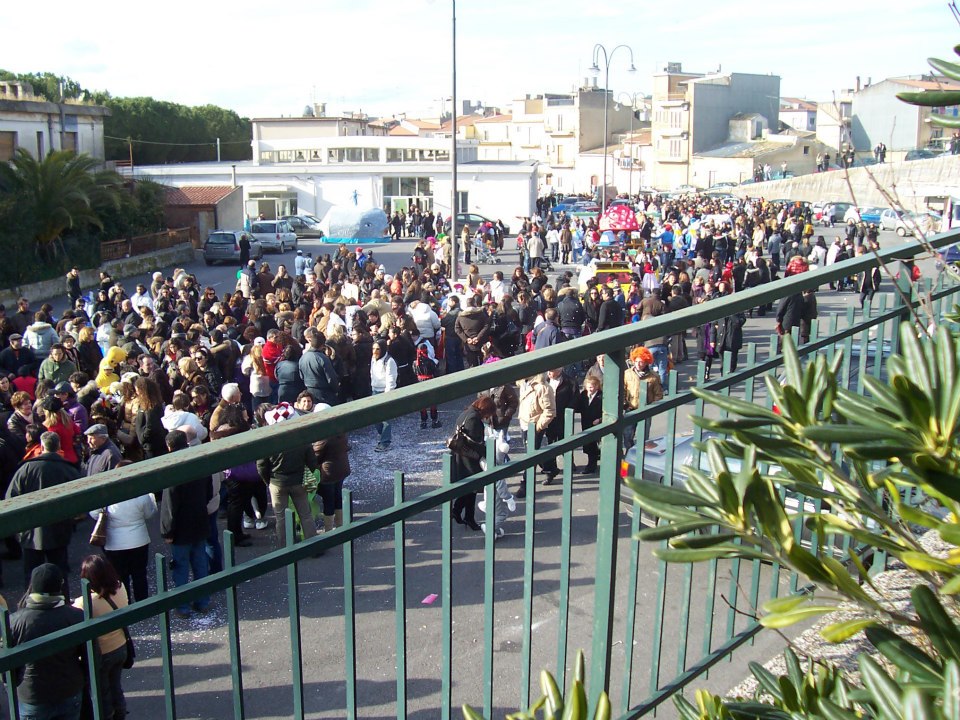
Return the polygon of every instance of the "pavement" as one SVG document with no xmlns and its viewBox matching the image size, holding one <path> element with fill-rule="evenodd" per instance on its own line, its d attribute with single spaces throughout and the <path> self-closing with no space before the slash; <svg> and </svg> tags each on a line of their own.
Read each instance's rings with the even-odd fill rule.
<svg viewBox="0 0 960 720">
<path fill-rule="evenodd" d="M 379 531 L 354 542 L 359 717 L 396 718 L 393 532 Z M 406 645 L 408 717 L 428 719 L 439 717 L 441 601 L 429 598 L 440 591 L 441 509 L 436 509 L 406 523 Z M 352 473 L 344 485 L 353 492 L 355 516 L 360 517 L 392 505 L 396 472 L 402 472 L 407 498 L 438 488 L 443 447 L 457 416 L 471 398 L 451 399 L 439 409 L 443 428 L 420 430 L 415 413 L 395 420 L 393 446 L 388 453 L 373 453 L 376 440 L 372 428 L 350 433 Z M 240 586 L 239 597 L 245 714 L 249 718 L 289 718 L 293 712 L 286 574 L 277 572 Z M 345 716 L 343 554 L 338 549 L 299 566 L 306 717 L 340 718 Z M 225 607 L 223 596 L 215 598 L 210 612 L 187 619 L 172 618 L 177 716 L 181 718 L 224 718 L 232 715 Z M 453 525 L 453 707 L 467 702 L 480 707 L 483 696 L 483 540 L 481 534 Z M 507 536 L 496 544 L 494 647 L 494 717 L 515 710 L 521 678 L 524 575 L 524 501 L 506 524 Z M 629 648 L 635 661 L 630 703 L 638 702 L 650 694 L 658 564 L 644 546 L 636 556 L 639 577 L 633 647 L 625 647 L 626 581 L 631 563 L 630 507 L 624 502 L 619 519 L 618 587 L 615 614 L 612 698 L 616 709 L 621 704 L 622 672 Z M 561 492 L 560 484 L 535 489 L 525 502 L 536 502 L 531 698 L 536 698 L 538 669 L 556 667 L 560 588 Z M 591 651 L 598 477 L 573 476 L 568 667 L 578 648 Z M 667 585 L 659 682 L 673 678 L 684 659 L 700 657 L 710 605 L 705 604 L 707 566 L 666 568 Z M 125 672 L 124 683 L 131 717 L 159 718 L 164 695 L 157 622 L 134 626 L 138 655 L 136 667 Z M 750 584 L 751 565 L 743 562 L 734 576 L 730 563 L 719 566 L 711 639 L 714 647 L 747 621 L 722 604 Z M 774 634 L 761 634 L 754 645 L 743 648 L 731 663 L 722 663 L 694 685 L 722 693 L 746 676 L 748 660 L 765 660 L 780 651 L 782 641 Z M 201 260 L 185 267 L 220 292 L 232 288 L 236 267 L 206 267 Z M 415 242 L 407 240 L 375 248 L 375 256 L 392 272 L 409 262 Z M 274 548 L 273 525 L 265 531 L 251 531 L 254 545 L 236 550 L 238 563 L 250 560 Z M 824 290 L 818 296 L 821 319 L 834 311 L 843 314 L 857 295 Z M 19 562 L 4 561 L 4 595 L 13 606 L 23 589 Z M 744 340 L 766 342 L 773 331 L 774 317 L 748 319 Z M 81 521 L 69 555 L 75 569 L 90 549 L 86 542 L 93 521 Z M 485 274 L 499 268 L 508 276 L 517 258 L 508 251 L 501 265 L 480 267 Z M 678 432 L 691 428 L 690 411 L 677 412 Z M 151 529 L 153 552 L 166 554 L 155 524 Z M 776 580 L 761 566 L 759 587 L 765 592 Z M 685 380 L 695 375 L 697 363 L 690 361 L 677 368 Z M 684 632 L 683 598 L 690 598 L 688 631 Z M 322 244 L 301 240 L 301 248 L 317 254 Z M 664 434 L 664 418 L 657 418 L 651 434 Z M 147 276 L 123 280 L 129 288 Z M 61 297 L 54 307 L 61 312 L 66 302 Z M 281 259 L 292 267 L 292 252 Z M 578 453 L 574 462 L 583 465 L 586 458 Z M 266 257 L 272 266 L 282 258 Z M 880 240 L 893 245 L 896 236 Z M 669 702 L 664 714 L 674 716 Z"/>
</svg>

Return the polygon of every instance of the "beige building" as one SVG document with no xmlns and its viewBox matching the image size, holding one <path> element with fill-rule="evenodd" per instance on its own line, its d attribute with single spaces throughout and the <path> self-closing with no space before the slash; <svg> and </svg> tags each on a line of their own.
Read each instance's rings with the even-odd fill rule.
<svg viewBox="0 0 960 720">
<path fill-rule="evenodd" d="M 755 114 L 764 119 L 766 128 L 779 119 L 779 76 L 738 73 L 707 75 L 682 71 L 681 63 L 669 63 L 664 71 L 653 76 L 653 112 L 651 125 L 653 150 L 652 168 L 649 174 L 652 185 L 661 190 L 671 190 L 683 185 L 708 187 L 709 175 L 701 176 L 693 162 L 693 156 L 727 143 L 730 119 L 739 114 Z"/>
</svg>

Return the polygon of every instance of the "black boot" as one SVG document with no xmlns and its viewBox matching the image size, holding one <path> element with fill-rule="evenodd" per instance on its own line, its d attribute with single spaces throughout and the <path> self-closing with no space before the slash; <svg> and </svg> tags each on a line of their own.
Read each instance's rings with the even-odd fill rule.
<svg viewBox="0 0 960 720">
<path fill-rule="evenodd" d="M 521 499 L 525 498 L 526 494 L 526 480 L 521 480 L 519 488 L 515 494 L 515 497 Z"/>
</svg>

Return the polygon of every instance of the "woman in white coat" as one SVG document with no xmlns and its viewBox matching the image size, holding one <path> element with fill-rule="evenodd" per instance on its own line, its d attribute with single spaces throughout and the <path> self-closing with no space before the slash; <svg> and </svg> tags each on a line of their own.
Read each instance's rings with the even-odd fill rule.
<svg viewBox="0 0 960 720">
<path fill-rule="evenodd" d="M 130 600 L 143 600 L 148 596 L 147 569 L 149 557 L 150 538 L 147 523 L 157 512 L 157 505 L 153 494 L 149 493 L 141 496 L 110 505 L 105 508 L 108 513 L 105 552 L 107 558 L 116 570 L 126 589 L 126 593 Z M 97 519 L 103 510 L 99 509 L 90 512 L 91 517 Z M 127 459 L 119 463 L 117 467 L 123 467 L 132 464 Z"/>
<path fill-rule="evenodd" d="M 374 344 L 372 349 L 371 370 L 371 388 L 373 396 L 395 390 L 397 386 L 397 364 L 386 351 L 386 345 L 382 340 Z M 392 439 L 391 423 L 386 419 L 376 424 L 380 439 L 374 451 L 381 452 L 387 451 L 390 447 Z"/>
</svg>

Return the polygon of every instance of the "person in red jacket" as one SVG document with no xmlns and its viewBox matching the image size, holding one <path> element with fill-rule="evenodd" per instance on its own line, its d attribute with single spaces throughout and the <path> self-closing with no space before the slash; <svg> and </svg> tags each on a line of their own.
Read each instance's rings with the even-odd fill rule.
<svg viewBox="0 0 960 720">
<path fill-rule="evenodd" d="M 276 403 L 277 399 L 279 384 L 276 375 L 276 367 L 282 358 L 284 346 L 280 339 L 280 331 L 276 329 L 271 329 L 267 334 L 266 340 L 263 346 L 262 357 L 267 376 L 269 379 L 271 391 L 270 400 L 271 403 Z"/>
</svg>

